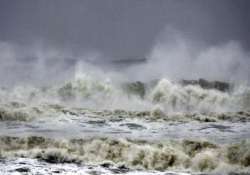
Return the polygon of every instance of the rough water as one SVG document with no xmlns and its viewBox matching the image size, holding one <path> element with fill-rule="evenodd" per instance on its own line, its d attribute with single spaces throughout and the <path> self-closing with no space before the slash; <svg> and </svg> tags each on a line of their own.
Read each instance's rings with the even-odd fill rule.
<svg viewBox="0 0 250 175">
<path fill-rule="evenodd" d="M 163 79 L 146 82 L 113 82 L 109 79 L 100 79 L 87 75 L 82 75 L 64 83 L 45 87 L 26 85 L 0 89 L 0 174 L 145 174 L 250 174 L 250 88 L 246 85 L 229 84 L 224 89 L 225 84 L 206 82 L 210 86 L 203 86 L 195 81 L 182 83 L 178 81 L 171 81 L 167 79 Z"/>
</svg>

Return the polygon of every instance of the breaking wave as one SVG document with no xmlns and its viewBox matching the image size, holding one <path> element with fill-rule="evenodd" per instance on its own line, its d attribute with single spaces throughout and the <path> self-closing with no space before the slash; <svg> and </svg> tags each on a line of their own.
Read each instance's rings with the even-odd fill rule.
<svg viewBox="0 0 250 175">
<path fill-rule="evenodd" d="M 72 108 L 61 105 L 55 104 L 43 104 L 30 106 L 25 104 L 16 102 L 11 103 L 7 103 L 0 106 L 0 121 L 30 121 L 34 119 L 48 117 L 54 118 L 57 116 L 65 116 L 69 115 L 81 117 L 87 116 L 89 117 L 105 119 L 110 121 L 115 120 L 121 120 L 137 118 L 138 119 L 144 119 L 150 121 L 171 121 L 186 122 L 190 121 L 209 122 L 227 121 L 234 122 L 250 122 L 250 111 L 226 112 L 220 112 L 198 113 L 177 113 L 169 114 L 165 113 L 159 109 L 155 109 L 142 111 L 134 111 L 117 109 L 113 110 L 96 110 L 84 108 Z"/>
<path fill-rule="evenodd" d="M 162 171 L 167 170 L 187 170 L 189 169 L 197 172 L 215 172 L 227 168 L 227 171 L 249 172 L 250 162 L 250 142 L 246 140 L 238 143 L 227 145 L 218 145 L 205 141 L 186 140 L 180 141 L 170 141 L 152 142 L 141 140 L 118 139 L 106 138 L 94 138 L 63 140 L 57 140 L 41 137 L 32 136 L 22 138 L 16 137 L 2 136 L 0 139 L 0 147 L 1 157 L 20 157 L 36 158 L 51 163 L 70 163 L 111 164 L 119 164 L 130 168 L 154 170 L 158 170 Z"/>
<path fill-rule="evenodd" d="M 16 116 L 23 116 L 28 111 L 19 111 L 24 109 L 25 106 L 34 113 L 39 113 L 34 107 L 43 104 L 51 104 L 66 105 L 71 107 L 75 107 L 95 109 L 102 109 L 113 110 L 118 109 L 132 111 L 152 111 L 161 112 L 165 114 L 180 113 L 210 113 L 215 112 L 219 113 L 226 112 L 248 111 L 250 106 L 250 90 L 248 86 L 232 86 L 227 90 L 222 90 L 214 88 L 207 88 L 197 84 L 184 84 L 164 79 L 147 82 L 127 82 L 119 83 L 113 82 L 109 79 L 96 79 L 89 75 L 83 75 L 75 79 L 56 86 L 50 86 L 37 88 L 32 86 L 17 86 L 11 89 L 1 88 L 0 91 L 1 118 L 3 118 L 4 114 L 8 115 L 9 113 L 8 108 L 13 107 L 18 108 L 18 112 L 11 110 L 13 118 Z"/>
</svg>

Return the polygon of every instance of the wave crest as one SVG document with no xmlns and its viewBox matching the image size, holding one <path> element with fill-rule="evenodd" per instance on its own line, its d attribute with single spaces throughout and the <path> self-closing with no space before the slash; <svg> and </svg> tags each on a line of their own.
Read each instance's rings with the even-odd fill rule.
<svg viewBox="0 0 250 175">
<path fill-rule="evenodd" d="M 185 169 L 183 170 L 191 169 L 197 171 L 208 172 L 215 171 L 221 167 L 226 165 L 236 170 L 249 170 L 250 162 L 249 163 L 250 153 L 249 155 L 250 141 L 245 141 L 230 145 L 217 145 L 204 141 L 196 141 L 192 140 L 176 141 L 149 142 L 142 140 L 112 139 L 110 138 L 98 138 L 61 140 L 57 140 L 41 137 L 32 136 L 24 138 L 2 136 L 0 139 L 0 148 L 2 157 L 11 157 L 20 156 L 24 157 L 35 158 L 52 163 L 82 163 L 101 164 L 105 162 L 111 162 L 115 164 L 124 164 L 128 167 L 135 168 L 141 168 L 153 170 L 160 170 Z"/>
</svg>

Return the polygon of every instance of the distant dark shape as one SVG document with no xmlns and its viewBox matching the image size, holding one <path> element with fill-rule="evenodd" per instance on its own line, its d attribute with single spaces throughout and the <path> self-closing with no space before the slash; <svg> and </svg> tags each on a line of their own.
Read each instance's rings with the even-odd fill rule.
<svg viewBox="0 0 250 175">
<path fill-rule="evenodd" d="M 200 79 L 198 80 L 183 80 L 182 79 L 181 84 L 185 86 L 188 85 L 198 85 L 202 88 L 207 89 L 215 89 L 220 91 L 225 92 L 230 90 L 230 86 L 231 86 L 229 83 L 220 81 L 208 81 L 204 79 Z"/>
<path fill-rule="evenodd" d="M 26 173 L 30 172 L 30 169 L 27 167 L 21 167 L 14 170 L 21 173 Z"/>
<path fill-rule="evenodd" d="M 112 60 L 111 63 L 112 64 L 116 66 L 123 67 L 134 65 L 139 64 L 145 63 L 147 60 L 147 58 L 143 57 L 145 58 L 131 58 L 133 57 L 129 58 L 123 59 Z"/>
<path fill-rule="evenodd" d="M 146 91 L 145 83 L 138 81 L 135 82 L 127 83 L 123 86 L 123 88 L 125 91 L 126 92 L 129 94 L 137 95 L 141 97 L 142 99 L 145 95 Z"/>
</svg>

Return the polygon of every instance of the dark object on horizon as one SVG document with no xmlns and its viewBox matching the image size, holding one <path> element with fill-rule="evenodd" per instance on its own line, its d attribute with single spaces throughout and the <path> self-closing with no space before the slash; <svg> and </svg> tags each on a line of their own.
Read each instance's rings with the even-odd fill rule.
<svg viewBox="0 0 250 175">
<path fill-rule="evenodd" d="M 143 58 L 135 58 L 137 59 L 133 58 L 129 58 L 117 60 L 113 60 L 112 62 L 115 63 L 119 63 L 117 64 L 122 63 L 140 63 L 148 61 L 147 60 L 145 57 Z"/>
<path fill-rule="evenodd" d="M 123 66 L 121 67 L 126 66 L 127 66 L 139 64 L 145 63 L 147 60 L 146 58 L 125 58 L 127 59 L 114 60 L 113 59 L 110 63 L 117 66 Z"/>
<path fill-rule="evenodd" d="M 220 91 L 225 92 L 230 90 L 230 84 L 226 82 L 218 81 L 208 81 L 204 79 L 201 79 L 197 80 L 183 80 L 182 79 L 181 84 L 185 86 L 188 85 L 198 85 L 203 88 L 206 89 L 216 89 Z"/>
</svg>

